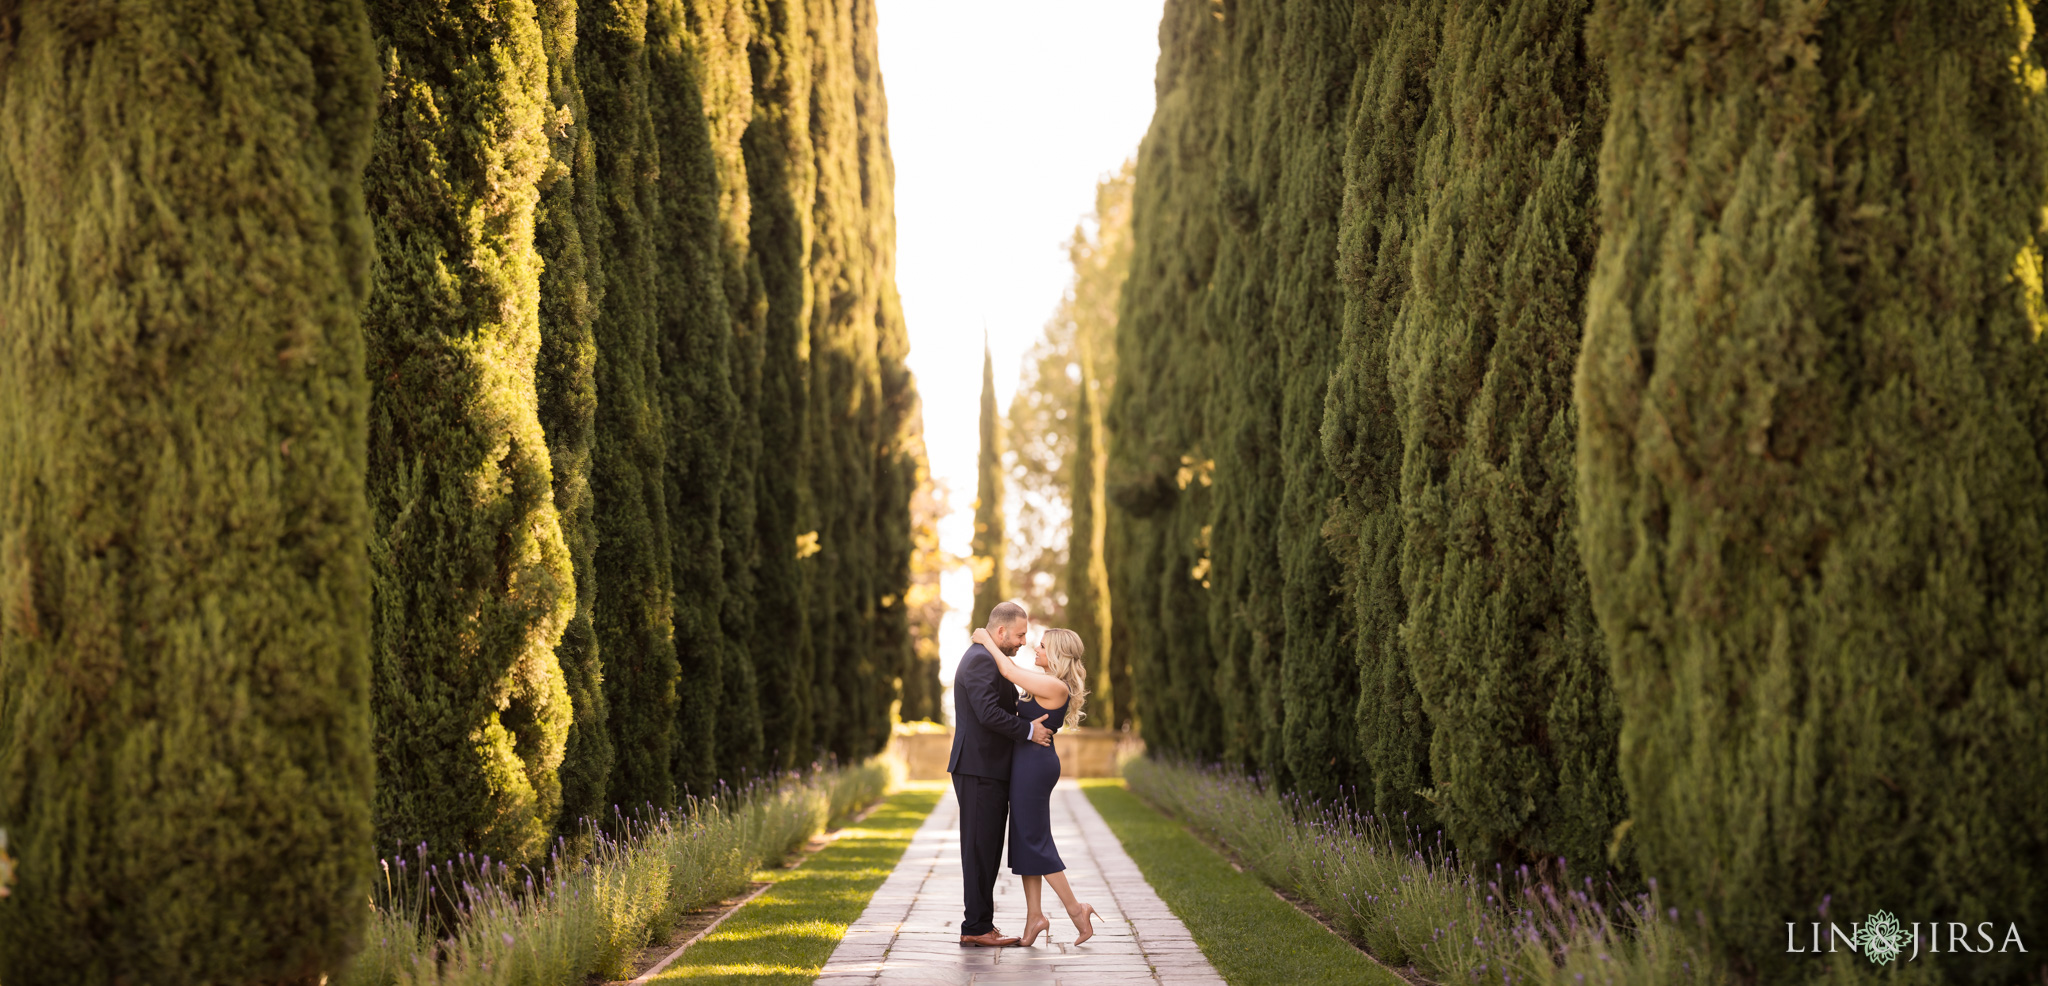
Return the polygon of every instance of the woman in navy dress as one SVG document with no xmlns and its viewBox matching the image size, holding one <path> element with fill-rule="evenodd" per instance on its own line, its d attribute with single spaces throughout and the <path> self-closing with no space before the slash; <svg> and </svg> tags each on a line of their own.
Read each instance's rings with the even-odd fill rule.
<svg viewBox="0 0 2048 986">
<path fill-rule="evenodd" d="M 1077 929 L 1076 945 L 1092 937 L 1093 906 L 1077 900 L 1064 873 L 1065 867 L 1051 838 L 1050 795 L 1062 772 L 1055 744 L 1016 743 L 1013 753 L 1010 798 L 1009 858 L 1013 872 L 1021 876 L 1028 908 L 1021 944 L 1031 946 L 1039 933 L 1051 930 L 1041 908 L 1042 884 L 1051 883 Z M 1088 692 L 1081 658 L 1085 650 L 1079 636 L 1068 629 L 1047 629 L 1032 652 L 1038 672 L 1026 669 L 1009 660 L 996 660 L 1000 672 L 1023 692 L 1017 714 L 1028 721 L 1045 715 L 1044 725 L 1055 733 L 1061 726 L 1079 724 Z M 977 630 L 975 640 L 994 651 L 985 630 Z"/>
</svg>

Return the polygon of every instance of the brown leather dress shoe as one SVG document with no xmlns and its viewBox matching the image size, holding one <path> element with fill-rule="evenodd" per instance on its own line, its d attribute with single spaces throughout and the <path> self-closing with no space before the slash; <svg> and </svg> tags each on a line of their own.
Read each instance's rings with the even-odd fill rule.
<svg viewBox="0 0 2048 986">
<path fill-rule="evenodd" d="M 989 932 L 976 936 L 961 935 L 959 941 L 962 946 L 997 947 L 1007 947 L 1019 945 L 1020 940 L 1015 937 L 1005 936 L 997 929 L 992 928 Z"/>
</svg>

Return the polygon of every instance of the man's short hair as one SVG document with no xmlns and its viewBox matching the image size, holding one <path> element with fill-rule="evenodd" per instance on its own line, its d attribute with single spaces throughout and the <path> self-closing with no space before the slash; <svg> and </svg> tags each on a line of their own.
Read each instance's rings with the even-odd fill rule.
<svg viewBox="0 0 2048 986">
<path fill-rule="evenodd" d="M 996 604 L 991 610 L 987 625 L 990 627 L 1007 626 L 1019 621 L 1028 619 L 1028 613 L 1024 606 L 1012 601 L 1004 601 Z"/>
</svg>

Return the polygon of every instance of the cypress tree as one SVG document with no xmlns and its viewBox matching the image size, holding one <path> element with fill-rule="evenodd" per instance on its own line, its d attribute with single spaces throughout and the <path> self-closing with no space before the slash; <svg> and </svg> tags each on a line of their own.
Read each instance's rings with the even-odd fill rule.
<svg viewBox="0 0 2048 986">
<path fill-rule="evenodd" d="M 806 264 L 811 238 L 811 204 L 815 182 L 809 135 L 810 65 L 803 49 L 809 15 L 802 0 L 758 0 L 749 6 L 752 33 L 748 48 L 755 108 L 742 142 L 749 193 L 749 279 L 760 284 L 756 319 L 762 348 L 758 426 L 762 448 L 756 490 L 757 570 L 753 654 L 757 663 L 762 724 L 769 770 L 785 769 L 809 760 L 817 736 L 812 715 L 814 662 L 805 604 L 809 589 L 798 556 L 809 477 L 807 446 L 809 385 L 807 332 L 812 298 Z"/>
<path fill-rule="evenodd" d="M 1116 695 L 1110 669 L 1112 617 L 1103 550 L 1106 533 L 1106 493 L 1103 483 L 1105 463 L 1097 438 L 1101 428 L 1099 405 L 1094 393 L 1094 381 L 1085 358 L 1077 385 L 1076 434 L 1070 487 L 1071 523 L 1067 587 L 1067 627 L 1079 635 L 1090 652 L 1088 662 L 1093 671 L 1088 702 L 1096 726 L 1113 726 L 1116 721 Z"/>
<path fill-rule="evenodd" d="M 1611 101 L 1599 171 L 1601 231 L 1578 374 L 1578 489 L 1584 559 L 1624 715 L 1620 747 L 1643 865 L 1678 906 L 1699 911 L 1721 951 L 1748 977 L 1781 982 L 1801 958 L 1784 953 L 1785 922 L 1889 910 L 1903 920 L 2038 925 L 2048 914 L 2048 836 L 2037 822 L 2048 748 L 2039 713 L 2048 694 L 2048 543 L 2042 527 L 2048 512 L 2048 371 L 2039 257 L 2044 189 L 2043 75 L 2026 6 L 1985 2 L 1741 6 L 1601 0 L 1589 33 L 1607 71 Z M 2015 982 L 2040 960 L 2014 952 L 1920 956 L 1952 981 Z"/>
<path fill-rule="evenodd" d="M 1533 861 L 1565 856 L 1576 869 L 1601 868 L 1613 828 L 1628 813 L 1616 766 L 1619 719 L 1577 549 L 1571 387 L 1592 250 L 1593 161 L 1603 108 L 1601 86 L 1580 45 L 1588 0 L 1459 1 L 1444 5 L 1443 43 L 1430 77 L 1430 111 L 1415 177 L 1418 221 L 1410 236 L 1412 278 L 1387 350 L 1403 449 L 1401 578 L 1408 617 L 1401 636 L 1432 730 L 1430 765 L 1437 815 L 1469 860 Z"/>
<path fill-rule="evenodd" d="M 1224 758 L 1292 787 L 1283 754 L 1282 659 L 1285 637 L 1277 524 L 1283 487 L 1279 432 L 1281 379 L 1277 333 L 1269 322 L 1275 304 L 1274 252 L 1267 250 L 1261 227 L 1281 205 L 1259 187 L 1257 172 L 1267 160 L 1290 153 L 1288 138 L 1272 134 L 1283 121 L 1267 117 L 1282 86 L 1262 55 L 1283 32 L 1289 3 L 1227 6 L 1215 22 L 1224 65 L 1208 111 L 1220 120 L 1212 204 L 1220 219 L 1218 249 L 1202 313 L 1218 346 L 1215 388 L 1209 390 L 1207 412 L 1216 467 L 1209 540 L 1211 595 L 1209 626 L 1218 665 L 1218 696 L 1224 730 Z"/>
<path fill-rule="evenodd" d="M 1116 343 L 1121 296 L 1131 268 L 1132 232 L 1132 197 L 1136 163 L 1134 158 L 1097 184 L 1093 237 L 1078 227 L 1068 249 L 1076 272 L 1069 307 L 1074 325 L 1076 352 L 1085 360 L 1088 379 L 1094 380 L 1092 425 L 1096 457 L 1094 523 L 1104 531 L 1097 549 L 1104 570 L 1091 591 L 1097 595 L 1102 635 L 1088 645 L 1098 650 L 1097 675 L 1091 687 L 1100 687 L 1101 726 L 1118 729 L 1132 726 L 1137 691 L 1132 687 L 1125 631 L 1111 618 L 1115 609 L 1109 574 L 1119 568 L 1110 558 L 1120 543 L 1108 506 L 1108 444 L 1106 406 L 1117 385 Z"/>
<path fill-rule="evenodd" d="M 878 364 L 882 372 L 882 440 L 876 451 L 876 490 L 873 528 L 877 540 L 876 601 L 871 662 L 873 678 L 864 683 L 878 703 L 864 729 L 865 755 L 880 751 L 887 744 L 891 730 L 890 711 L 894 706 L 896 718 L 907 719 L 919 714 L 915 700 L 921 670 L 910 623 L 910 591 L 912 583 L 912 558 L 917 549 L 911 502 L 927 470 L 920 422 L 922 409 L 913 376 L 904 361 L 909 349 L 908 333 L 895 294 L 892 272 L 882 283 L 885 301 L 878 307 Z M 886 215 L 890 227 L 888 240 L 893 242 L 893 208 Z"/>
<path fill-rule="evenodd" d="M 615 757 L 607 798 L 614 805 L 668 805 L 676 801 L 672 763 L 677 710 L 678 667 L 672 637 L 670 556 L 666 503 L 666 441 L 656 317 L 654 223 L 660 207 L 653 179 L 658 167 L 647 84 L 647 0 L 585 0 L 579 10 L 577 60 L 595 144 L 596 176 L 603 211 L 594 233 L 604 244 L 604 302 L 592 322 L 596 395 L 590 483 L 595 506 L 597 598 L 592 622 L 604 666 L 604 690 Z"/>
<path fill-rule="evenodd" d="M 809 202 L 811 239 L 805 270 L 812 302 L 804 332 L 808 352 L 805 456 L 812 467 L 803 494 L 803 538 L 799 551 L 806 582 L 803 613 L 811 631 L 813 667 L 811 706 L 815 726 L 814 755 L 825 757 L 843 748 L 845 723 L 858 713 L 840 695 L 839 666 L 844 634 L 855 632 L 848 593 L 861 549 L 848 520 L 867 508 L 868 461 L 853 462 L 852 426 L 854 375 L 844 310 L 858 304 L 846 242 L 848 166 L 852 163 L 841 144 L 849 125 L 850 94 L 833 49 L 842 29 L 835 0 L 807 0 L 807 33 L 801 55 L 810 63 L 809 143 L 813 195 Z"/>
<path fill-rule="evenodd" d="M 591 622 L 596 593 L 594 512 L 590 487 L 595 394 L 592 319 L 603 298 L 600 240 L 584 233 L 602 228 L 593 140 L 576 65 L 577 13 L 575 0 L 539 0 L 536 5 L 548 67 L 552 121 L 548 127 L 551 159 L 542 180 L 535 220 L 535 245 L 544 263 L 539 282 L 539 351 L 535 374 L 539 420 L 547 440 L 553 479 L 553 497 L 572 568 L 577 606 L 556 647 L 573 714 L 559 771 L 563 799 L 556 830 L 572 838 L 583 832 L 582 819 L 601 817 L 613 755 L 602 686 L 602 664 Z"/>
<path fill-rule="evenodd" d="M 887 101 L 879 66 L 876 6 L 865 0 L 853 4 L 857 120 L 863 196 L 867 220 L 866 246 L 873 279 L 876 359 L 880 398 L 879 440 L 875 450 L 876 489 L 872 526 L 877 548 L 872 673 L 864 683 L 877 700 L 865 724 L 863 756 L 882 751 L 891 736 L 890 708 L 895 704 L 902 719 L 916 714 L 912 699 L 920 687 L 937 705 L 936 675 L 918 658 L 910 621 L 913 554 L 917 549 L 911 504 L 927 472 L 922 427 L 922 407 L 914 376 L 907 364 L 910 342 L 895 281 L 894 165 L 888 137 Z"/>
<path fill-rule="evenodd" d="M 1416 793 L 1427 787 L 1430 731 L 1398 633 L 1406 611 L 1400 581 L 1401 522 L 1399 492 L 1401 449 L 1393 396 L 1388 383 L 1388 343 L 1407 285 L 1416 150 L 1430 98 L 1426 83 L 1438 39 L 1439 5 L 1429 0 L 1407 0 L 1360 13 L 1358 50 L 1370 53 L 1358 66 L 1347 129 L 1337 269 L 1345 291 L 1341 333 L 1327 389 L 1321 435 L 1324 455 L 1340 489 L 1328 525 L 1333 548 L 1342 560 L 1345 593 L 1352 610 L 1359 679 L 1356 724 L 1362 779 L 1370 784 L 1370 807 L 1385 817 L 1429 818 L 1429 805 Z"/>
<path fill-rule="evenodd" d="M 941 573 L 958 565 L 957 559 L 942 548 L 936 523 L 946 510 L 946 487 L 935 482 L 929 474 L 922 430 L 922 413 L 911 413 L 906 440 L 919 467 L 908 512 L 913 543 L 910 584 L 905 595 L 913 649 L 912 668 L 904 677 L 900 720 L 943 722 L 943 687 L 939 678 L 941 663 L 937 636 L 947 608 L 940 592 Z"/>
<path fill-rule="evenodd" d="M 1102 566 L 1085 590 L 1096 610 L 1096 635 L 1086 642 L 1094 651 L 1094 703 L 1098 703 L 1098 727 L 1121 728 L 1132 725 L 1137 690 L 1130 686 L 1130 664 L 1124 634 L 1115 621 L 1109 573 L 1116 569 L 1109 556 L 1117 542 L 1110 521 L 1108 446 L 1110 442 L 1106 407 L 1116 389 L 1116 317 L 1130 273 L 1130 188 L 1134 185 L 1138 158 L 1127 158 L 1119 169 L 1097 183 L 1093 231 L 1077 228 L 1067 244 L 1067 258 L 1073 262 L 1073 287 L 1064 307 L 1073 322 L 1073 345 L 1086 381 L 1092 381 L 1087 411 L 1074 417 L 1091 425 L 1090 441 L 1096 450 L 1091 508 L 1101 538 L 1090 543 L 1097 562 L 1087 562 L 1081 570 Z"/>
<path fill-rule="evenodd" d="M 1105 463 L 1104 475 L 1105 505 L 1104 539 L 1102 554 L 1105 576 L 1104 587 L 1110 618 L 1106 639 L 1110 653 L 1105 663 L 1113 697 L 1113 720 L 1102 724 L 1117 729 L 1140 730 L 1139 713 L 1142 698 L 1135 684 L 1132 655 L 1135 648 L 1128 626 L 1118 621 L 1118 613 L 1128 614 L 1130 607 L 1118 601 L 1120 592 L 1130 590 L 1134 566 L 1126 560 L 1135 533 L 1109 509 L 1109 469 Z M 1108 443 L 1109 431 L 1105 414 L 1104 428 L 1099 432 Z"/>
<path fill-rule="evenodd" d="M 977 495 L 974 506 L 974 530 L 970 545 L 973 566 L 977 577 L 970 627 L 984 627 L 994 606 L 1010 598 L 1008 575 L 1005 562 L 1007 539 L 1003 506 L 1002 438 L 994 388 L 992 356 L 985 342 L 983 385 L 980 401 L 980 441 L 978 463 Z"/>
<path fill-rule="evenodd" d="M 897 679 L 909 656 L 906 615 L 899 605 L 908 580 L 908 500 L 916 463 L 905 458 L 902 444 L 905 417 L 916 386 L 903 360 L 910 346 L 894 284 L 893 162 L 889 152 L 886 99 L 879 66 L 876 9 L 873 0 L 832 0 L 838 34 L 830 52 L 837 66 L 835 154 L 848 162 L 834 196 L 843 204 L 831 207 L 842 218 L 845 274 L 819 282 L 853 287 L 842 330 L 853 412 L 842 417 L 844 459 L 866 477 L 862 504 L 839 502 L 855 550 L 845 567 L 846 634 L 832 660 L 838 683 L 837 700 L 845 711 L 833 751 L 844 762 L 862 760 L 888 744 Z M 813 102 L 823 116 L 823 101 Z"/>
<path fill-rule="evenodd" d="M 724 696 L 724 575 L 721 508 L 737 411 L 726 362 L 732 342 L 730 300 L 725 293 L 721 176 L 708 118 L 716 110 L 702 81 L 712 61 L 727 57 L 722 40 L 694 33 L 690 22 L 703 23 L 704 9 L 685 10 L 685 0 L 650 0 L 647 28 L 647 85 L 656 162 L 656 205 L 649 222 L 654 263 L 654 318 L 667 446 L 665 467 L 674 650 L 679 670 L 671 767 L 678 794 L 710 794 L 718 777 L 718 708 Z"/>
<path fill-rule="evenodd" d="M 385 75 L 383 102 L 364 185 L 378 248 L 363 323 L 371 385 L 368 487 L 372 513 L 374 706 L 378 765 L 377 821 L 379 845 L 425 843 L 437 854 L 471 849 L 518 862 L 541 851 L 559 808 L 559 767 L 572 711 L 554 647 L 575 607 L 569 558 L 552 500 L 552 477 L 535 394 L 540 259 L 534 248 L 534 214 L 546 160 L 547 71 L 538 22 L 531 2 L 425 8 L 398 0 L 380 0 L 369 7 Z"/>
<path fill-rule="evenodd" d="M 1339 564 L 1323 534 L 1339 485 L 1320 453 L 1327 383 L 1337 357 L 1344 302 L 1341 287 L 1328 276 L 1337 266 L 1347 115 L 1358 63 L 1355 3 L 1321 1 L 1289 4 L 1280 23 L 1261 44 L 1266 76 L 1275 79 L 1279 122 L 1264 139 L 1277 146 L 1256 158 L 1256 194 L 1273 202 L 1260 233 L 1272 258 L 1274 293 L 1271 318 L 1278 340 L 1281 388 L 1278 410 L 1279 457 L 1283 486 L 1277 526 L 1285 632 L 1280 688 L 1286 709 L 1280 740 L 1288 775 L 1300 791 L 1327 797 L 1364 779 L 1355 722 L 1358 686 L 1352 624 L 1336 593 L 1343 579 Z"/>
<path fill-rule="evenodd" d="M 1358 681 L 1342 606 L 1332 605 L 1340 567 L 1323 535 L 1329 503 L 1339 492 L 1319 450 L 1327 378 L 1337 349 L 1343 295 L 1327 274 L 1336 266 L 1347 108 L 1356 71 L 1355 4 L 1334 0 L 1234 7 L 1222 20 L 1233 65 L 1221 143 L 1228 160 L 1215 192 L 1223 232 L 1209 310 L 1225 368 L 1208 414 L 1221 427 L 1213 540 L 1219 597 L 1211 621 L 1228 620 L 1230 632 L 1218 642 L 1226 675 L 1225 688 L 1251 700 L 1235 735 L 1245 736 L 1244 758 L 1285 786 L 1328 796 L 1359 780 L 1355 710 Z"/>
<path fill-rule="evenodd" d="M 353 1 L 163 2 L 124 5 L 8 4 L 0 14 L 0 317 L 11 345 L 0 371 L 0 699 L 0 821 L 18 864 L 11 896 L 0 898 L 0 978 L 11 984 L 310 982 L 337 971 L 359 937 L 371 855 L 369 511 L 363 493 L 367 401 L 359 316 L 372 249 L 360 184 L 375 108 L 375 65 L 362 5 Z"/>
<path fill-rule="evenodd" d="M 725 644 L 722 674 L 723 698 L 719 704 L 716 742 L 719 777 L 734 782 L 769 771 L 763 713 L 763 688 L 778 688 L 780 684 L 760 678 L 752 648 L 761 611 L 757 598 L 761 553 L 757 499 L 763 462 L 761 429 L 764 304 L 759 304 L 759 282 L 748 275 L 745 215 L 741 215 L 738 243 L 725 252 L 729 271 L 735 271 L 745 309 L 736 309 L 728 360 L 735 397 L 737 420 L 722 500 L 722 538 L 726 591 L 721 620 Z M 746 177 L 738 174 L 738 187 L 745 191 Z"/>
<path fill-rule="evenodd" d="M 720 533 L 725 589 L 720 617 L 724 643 L 715 745 L 719 777 L 736 781 L 765 770 L 759 686 L 751 647 L 755 633 L 758 548 L 756 502 L 761 453 L 760 417 L 764 303 L 760 281 L 751 274 L 749 232 L 751 201 L 741 142 L 755 112 L 748 52 L 753 30 L 742 0 L 701 0 L 685 7 L 697 57 L 717 180 L 721 282 L 730 317 L 730 343 L 726 359 L 733 396 L 734 425 L 720 499 Z"/>
<path fill-rule="evenodd" d="M 875 524 L 883 407 L 878 346 L 882 299 L 870 207 L 878 172 L 867 157 L 874 146 L 862 116 L 879 108 L 879 83 L 867 84 L 876 67 L 862 55 L 862 37 L 873 32 L 872 8 L 860 0 L 809 0 L 807 41 L 811 65 L 810 130 L 815 177 L 809 274 L 813 296 L 809 328 L 809 456 L 816 467 L 808 500 L 816 550 L 806 561 L 811 579 L 808 606 L 817 671 L 813 689 L 819 746 L 843 762 L 858 759 L 886 739 L 889 702 L 893 696 L 894 661 L 877 659 L 875 643 L 881 553 Z"/>
<path fill-rule="evenodd" d="M 1281 659 L 1285 634 L 1276 528 L 1282 484 L 1278 429 L 1280 384 L 1276 337 L 1264 320 L 1272 308 L 1270 270 L 1256 240 L 1259 205 L 1242 177 L 1255 139 L 1232 124 L 1243 122 L 1250 129 L 1270 127 L 1243 90 L 1255 88 L 1242 35 L 1257 33 L 1263 10 L 1248 5 L 1228 10 L 1217 26 L 1232 65 L 1209 110 L 1225 119 L 1220 146 L 1222 175 L 1214 190 L 1222 235 L 1208 290 L 1202 293 L 1203 313 L 1217 346 L 1214 387 L 1209 390 L 1205 418 L 1211 424 L 1215 482 L 1207 533 L 1208 625 L 1215 657 L 1224 760 L 1273 777 L 1282 787 L 1292 787 L 1282 755 Z"/>
<path fill-rule="evenodd" d="M 1218 233 L 1215 193 L 1217 118 L 1227 66 L 1219 59 L 1222 26 L 1203 0 L 1170 0 L 1160 27 L 1157 110 L 1139 151 L 1133 195 L 1131 271 L 1121 296 L 1116 343 L 1117 381 L 1105 419 L 1110 436 L 1109 498 L 1115 506 L 1105 549 L 1112 589 L 1113 646 L 1128 652 L 1135 692 L 1144 695 L 1144 734 L 1149 745 L 1184 756 L 1212 760 L 1221 755 L 1215 692 L 1216 663 L 1208 635 L 1187 630 L 1208 625 L 1210 488 L 1214 480 L 1207 445 L 1206 397 L 1217 366 L 1217 352 L 1202 313 L 1203 297 L 1215 265 Z"/>
</svg>

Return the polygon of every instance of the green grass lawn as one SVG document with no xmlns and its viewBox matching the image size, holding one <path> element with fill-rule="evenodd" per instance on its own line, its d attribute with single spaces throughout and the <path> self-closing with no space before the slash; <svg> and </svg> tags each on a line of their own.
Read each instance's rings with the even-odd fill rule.
<svg viewBox="0 0 2048 986">
<path fill-rule="evenodd" d="M 841 832 L 836 841 L 792 870 L 765 870 L 755 878 L 777 884 L 728 917 L 715 932 L 690 948 L 653 982 L 761 986 L 808 986 L 819 974 L 846 931 L 897 864 L 915 832 L 939 801 L 943 782 L 914 782 L 885 800 L 866 820 Z"/>
<path fill-rule="evenodd" d="M 1406 986 L 1401 980 L 1287 902 L 1251 874 L 1240 872 L 1183 828 L 1130 793 L 1119 779 L 1083 779 L 1079 783 L 1166 905 L 1185 923 L 1210 964 L 1233 986 L 1317 986 L 1321 984 Z"/>
</svg>

